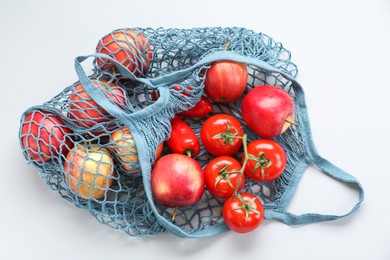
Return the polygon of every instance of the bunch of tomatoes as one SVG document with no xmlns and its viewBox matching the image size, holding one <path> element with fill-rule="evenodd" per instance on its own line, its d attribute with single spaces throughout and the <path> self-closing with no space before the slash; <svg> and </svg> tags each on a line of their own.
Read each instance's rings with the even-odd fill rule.
<svg viewBox="0 0 390 260">
<path fill-rule="evenodd" d="M 166 143 L 172 152 L 185 154 L 191 157 L 195 157 L 200 151 L 200 141 L 206 150 L 213 155 L 213 159 L 208 162 L 204 169 L 204 180 L 207 190 L 216 197 L 226 199 L 222 211 L 224 220 L 227 226 L 232 230 L 241 233 L 249 232 L 257 228 L 262 223 L 264 216 L 264 209 L 261 201 L 257 197 L 250 193 L 240 192 L 243 187 L 247 178 L 261 182 L 269 182 L 274 180 L 282 174 L 286 166 L 286 155 L 284 149 L 276 142 L 270 139 L 258 139 L 247 144 L 247 136 L 241 123 L 233 116 L 229 114 L 221 113 L 212 115 L 205 120 L 200 131 L 200 140 L 188 124 L 180 117 L 176 115 L 172 121 L 172 130 L 171 135 Z M 241 161 L 237 160 L 237 156 L 242 154 Z M 243 150 L 243 154 L 239 152 Z"/>
</svg>

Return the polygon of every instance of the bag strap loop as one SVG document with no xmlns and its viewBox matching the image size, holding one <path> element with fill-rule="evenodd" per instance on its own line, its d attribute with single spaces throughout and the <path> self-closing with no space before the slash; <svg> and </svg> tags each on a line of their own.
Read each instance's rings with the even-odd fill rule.
<svg viewBox="0 0 390 260">
<path fill-rule="evenodd" d="M 299 215 L 295 215 L 284 208 L 270 209 L 266 210 L 265 217 L 267 219 L 275 219 L 283 222 L 289 225 L 299 225 L 334 220 L 348 216 L 355 212 L 359 208 L 361 204 L 364 199 L 364 190 L 362 186 L 358 180 L 354 177 L 318 155 L 316 155 L 313 163 L 319 167 L 324 173 L 333 178 L 341 182 L 346 183 L 353 184 L 357 189 L 359 193 L 359 198 L 357 202 L 349 211 L 344 214 L 338 215 L 333 215 L 313 213 L 308 213 Z M 307 162 L 300 166 L 303 170 L 309 165 Z M 295 190 L 295 187 L 290 187 L 291 190 Z"/>
<path fill-rule="evenodd" d="M 312 223 L 333 220 L 345 217 L 350 215 L 358 209 L 364 199 L 364 189 L 358 180 L 354 177 L 322 157 L 318 152 L 316 148 L 312 137 L 307 108 L 305 101 L 304 92 L 300 84 L 295 79 L 290 79 L 293 81 L 295 92 L 296 115 L 298 119 L 301 130 L 300 132 L 307 154 L 307 158 L 297 165 L 295 171 L 294 178 L 283 195 L 282 201 L 277 209 L 268 209 L 266 212 L 266 219 L 276 219 L 290 225 L 295 225 Z M 359 194 L 358 202 L 346 213 L 341 215 L 333 215 L 310 213 L 300 215 L 296 215 L 286 210 L 287 205 L 291 198 L 296 188 L 301 177 L 306 169 L 311 163 L 319 167 L 320 170 L 329 176 L 340 182 L 352 184 L 357 190 Z"/>
</svg>

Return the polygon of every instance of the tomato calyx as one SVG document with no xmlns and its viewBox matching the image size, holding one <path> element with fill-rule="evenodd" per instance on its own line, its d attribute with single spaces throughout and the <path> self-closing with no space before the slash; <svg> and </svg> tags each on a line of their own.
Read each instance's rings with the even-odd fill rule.
<svg viewBox="0 0 390 260">
<path fill-rule="evenodd" d="M 234 208 L 232 209 L 235 210 L 241 210 L 245 211 L 245 221 L 248 222 L 249 218 L 249 213 L 252 212 L 258 215 L 261 215 L 261 212 L 254 207 L 252 206 L 255 201 L 258 198 L 254 197 L 247 202 L 244 201 L 240 195 L 241 194 L 237 194 L 235 195 L 242 204 L 241 205 Z"/>
<path fill-rule="evenodd" d="M 264 179 L 265 172 L 265 168 L 266 169 L 272 166 L 272 161 L 265 156 L 264 152 L 261 151 L 258 156 L 255 156 L 251 154 L 248 154 L 248 159 L 256 162 L 256 164 L 251 173 L 252 174 L 258 169 L 260 168 L 261 172 L 262 179 Z"/>
<path fill-rule="evenodd" d="M 226 144 L 234 145 L 234 139 L 243 139 L 243 137 L 239 135 L 238 131 L 234 132 L 231 131 L 230 121 L 227 121 L 227 126 L 225 132 L 220 133 L 213 136 L 212 139 L 222 139 L 222 141 L 225 145 Z"/>
<path fill-rule="evenodd" d="M 220 181 L 224 179 L 228 184 L 230 187 L 235 188 L 231 182 L 230 178 L 229 177 L 231 174 L 236 173 L 240 174 L 241 170 L 235 170 L 229 171 L 227 170 L 228 166 L 227 165 L 223 165 L 222 169 L 218 171 L 219 176 L 218 177 L 215 182 L 214 186 L 217 191 L 217 186 L 220 182 Z"/>
</svg>

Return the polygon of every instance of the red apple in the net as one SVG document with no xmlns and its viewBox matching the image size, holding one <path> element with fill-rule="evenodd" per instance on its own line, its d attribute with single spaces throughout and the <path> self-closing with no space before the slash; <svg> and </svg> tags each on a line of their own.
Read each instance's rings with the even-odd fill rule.
<svg viewBox="0 0 390 260">
<path fill-rule="evenodd" d="M 107 192 L 113 183 L 114 177 L 114 166 L 113 159 L 108 150 L 96 145 L 76 145 L 73 149 L 68 152 L 64 166 L 65 179 L 71 191 L 79 197 L 86 199 L 99 199 L 105 196 Z"/>
<path fill-rule="evenodd" d="M 289 94 L 280 87 L 266 85 L 264 86 L 259 86 L 254 88 L 248 92 L 243 99 L 241 106 L 242 117 L 249 128 L 258 135 L 264 138 L 272 138 L 277 136 L 286 131 L 291 124 L 296 124 L 294 121 L 294 115 L 295 111 L 293 99 Z"/>
<path fill-rule="evenodd" d="M 27 154 L 31 160 L 40 163 L 48 161 L 54 157 L 62 154 L 66 154 L 73 146 L 71 135 L 72 131 L 63 121 L 53 114 L 47 111 L 38 110 L 28 113 L 21 123 L 21 144 L 23 149 Z"/>
<path fill-rule="evenodd" d="M 111 118 L 106 110 L 99 106 L 89 95 L 85 90 L 82 84 L 80 83 L 73 88 L 69 98 L 70 99 L 69 108 L 69 117 L 77 124 L 84 127 L 91 127 L 98 123 L 108 122 Z M 119 107 L 126 104 L 125 98 L 125 94 L 124 90 L 121 86 L 116 84 L 112 81 L 108 81 L 104 79 L 91 79 L 94 86 L 103 90 L 106 97 L 116 105 Z"/>
<path fill-rule="evenodd" d="M 205 183 L 204 182 L 204 175 L 201 167 L 197 161 L 190 157 L 182 154 L 167 154 L 156 161 L 151 174 L 151 183 L 152 191 L 156 200 L 160 205 L 168 207 L 181 207 L 194 205 L 200 200 L 204 192 Z"/>
<path fill-rule="evenodd" d="M 205 79 L 204 85 L 204 90 L 210 99 L 215 102 L 220 103 L 232 103 L 238 100 L 242 95 L 246 87 L 248 78 L 248 74 L 246 64 L 233 61 L 225 60 L 213 62 L 207 72 Z"/>
<path fill-rule="evenodd" d="M 152 58 L 152 54 L 151 47 L 146 38 L 142 33 L 133 30 L 125 29 L 121 29 L 112 32 L 101 39 L 98 44 L 96 50 L 97 53 L 102 53 L 108 55 L 120 63 L 135 75 L 137 76 L 145 74 Z M 97 58 L 96 61 L 97 65 L 104 70 L 115 66 L 113 62 L 104 58 Z"/>
</svg>

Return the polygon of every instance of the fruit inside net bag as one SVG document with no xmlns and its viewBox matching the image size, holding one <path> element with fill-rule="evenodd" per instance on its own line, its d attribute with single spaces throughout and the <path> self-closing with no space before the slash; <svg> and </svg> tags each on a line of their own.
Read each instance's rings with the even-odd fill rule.
<svg viewBox="0 0 390 260">
<path fill-rule="evenodd" d="M 336 219 L 347 216 L 358 208 L 364 197 L 363 188 L 355 178 L 321 157 L 316 150 L 311 135 L 302 86 L 296 81 L 297 67 L 291 60 L 290 52 L 267 35 L 243 28 L 221 28 L 168 29 L 134 28 L 117 29 L 98 40 L 95 54 L 75 58 L 75 65 L 78 81 L 66 88 L 47 102 L 27 109 L 22 115 L 19 134 L 22 151 L 27 161 L 32 164 L 50 187 L 77 207 L 87 210 L 100 222 L 125 232 L 131 236 L 141 236 L 164 232 L 170 232 L 182 237 L 204 237 L 216 235 L 233 228 L 224 221 L 222 209 L 226 199 L 213 195 L 212 186 L 205 186 L 203 172 L 208 164 L 220 155 L 206 147 L 207 138 L 201 136 L 202 127 L 206 120 L 218 114 L 229 115 L 237 120 L 245 134 L 245 144 L 261 139 L 271 139 L 279 144 L 285 152 L 285 166 L 275 179 L 262 181 L 270 164 L 266 162 L 261 168 L 260 175 L 242 174 L 242 178 L 247 177 L 240 190 L 243 194 L 251 194 L 259 200 L 264 208 L 261 218 L 279 220 L 290 225 L 303 224 Z M 167 147 L 166 143 L 172 132 L 173 117 L 180 117 L 199 142 L 199 149 L 183 160 L 198 164 L 202 174 L 194 175 L 202 185 L 202 192 L 195 201 L 176 208 L 171 205 L 166 205 L 156 198 L 152 188 L 152 172 L 157 160 L 171 153 L 175 149 L 188 152 L 188 147 Z M 359 201 L 345 215 L 326 215 L 312 213 L 297 215 L 288 212 L 286 208 L 304 171 L 310 165 L 315 165 L 335 180 L 354 184 L 359 190 Z M 276 88 L 289 96 L 294 103 L 287 126 L 272 133 L 258 130 L 255 116 L 241 108 L 251 90 L 264 85 Z M 227 74 L 242 75 L 246 82 L 243 87 L 220 86 L 206 75 L 219 72 L 212 65 L 222 61 L 237 64 L 239 69 Z M 241 144 L 231 156 L 241 163 L 246 146 Z M 89 58 L 93 60 L 93 73 L 87 76 L 82 65 Z M 166 164 L 159 168 L 174 172 L 172 164 Z M 179 194 L 183 182 L 177 181 L 175 188 Z M 177 139 L 187 133 L 178 132 Z"/>
</svg>

